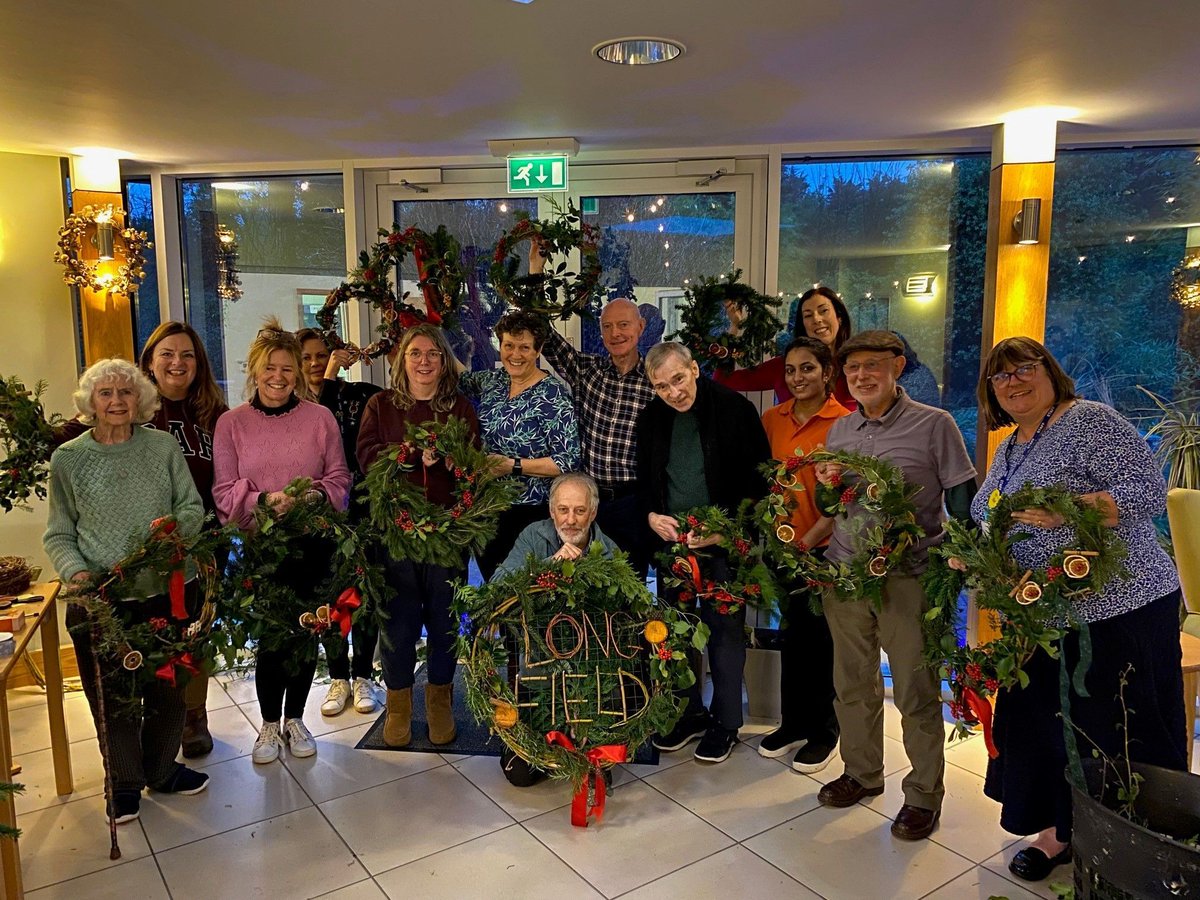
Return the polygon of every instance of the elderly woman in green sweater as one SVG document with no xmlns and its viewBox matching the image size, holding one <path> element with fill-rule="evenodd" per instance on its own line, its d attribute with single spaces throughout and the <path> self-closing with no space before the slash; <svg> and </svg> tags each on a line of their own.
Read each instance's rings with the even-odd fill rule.
<svg viewBox="0 0 1200 900">
<path fill-rule="evenodd" d="M 82 375 L 74 399 L 81 421 L 94 427 L 58 448 L 50 459 L 49 518 L 43 541 L 46 552 L 63 581 L 82 583 L 105 572 L 126 555 L 131 544 L 145 540 L 155 519 L 173 515 L 180 533 L 188 537 L 199 532 L 205 510 L 177 441 L 169 432 L 139 427 L 150 419 L 160 404 L 158 391 L 134 364 L 118 358 L 96 362 Z M 185 718 L 184 687 L 155 678 L 142 689 L 140 707 L 117 703 L 106 705 L 107 747 L 102 746 L 111 775 L 110 811 L 119 824 L 138 818 L 142 788 L 164 793 L 195 794 L 206 789 L 209 776 L 175 762 Z M 73 603 L 66 616 L 79 665 L 80 676 L 94 719 L 98 719 L 97 668 L 85 609 Z M 99 669 L 105 686 L 118 684 L 123 674 L 119 662 L 100 656 Z M 141 604 L 145 616 L 165 615 L 170 605 L 164 591 Z M 189 607 L 195 609 L 198 583 L 193 579 L 184 588 Z"/>
</svg>

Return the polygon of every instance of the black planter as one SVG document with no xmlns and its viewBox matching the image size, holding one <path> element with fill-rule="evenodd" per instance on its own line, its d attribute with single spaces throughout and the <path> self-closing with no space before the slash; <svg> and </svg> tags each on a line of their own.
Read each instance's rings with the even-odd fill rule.
<svg viewBox="0 0 1200 900">
<path fill-rule="evenodd" d="M 1142 825 L 1125 818 L 1109 807 L 1117 805 L 1111 770 L 1108 784 L 1102 794 L 1102 762 L 1090 758 L 1083 762 L 1089 793 L 1073 788 L 1073 845 L 1075 900 L 1104 900 L 1200 898 L 1200 848 L 1183 842 L 1200 834 L 1200 776 L 1136 763 L 1132 768 L 1143 776 L 1134 810 Z"/>
</svg>

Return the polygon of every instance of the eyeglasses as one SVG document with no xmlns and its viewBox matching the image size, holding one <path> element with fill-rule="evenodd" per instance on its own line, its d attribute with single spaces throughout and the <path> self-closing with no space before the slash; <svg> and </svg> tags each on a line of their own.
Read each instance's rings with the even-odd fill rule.
<svg viewBox="0 0 1200 900">
<path fill-rule="evenodd" d="M 850 363 L 843 366 L 843 372 L 848 378 L 859 374 L 876 375 L 883 371 L 893 362 L 896 357 L 894 356 L 873 359 L 862 362 Z"/>
<path fill-rule="evenodd" d="M 405 353 L 406 359 L 414 362 L 418 362 L 423 360 L 433 362 L 440 362 L 443 357 L 443 353 L 438 350 L 432 350 L 423 353 L 417 350 L 410 350 Z"/>
<path fill-rule="evenodd" d="M 999 388 L 1008 385 L 1014 378 L 1018 381 L 1024 383 L 1032 380 L 1038 366 L 1042 364 L 1043 360 L 1036 360 L 1016 367 L 1012 372 L 999 372 L 990 376 L 990 380 L 994 387 Z"/>
</svg>

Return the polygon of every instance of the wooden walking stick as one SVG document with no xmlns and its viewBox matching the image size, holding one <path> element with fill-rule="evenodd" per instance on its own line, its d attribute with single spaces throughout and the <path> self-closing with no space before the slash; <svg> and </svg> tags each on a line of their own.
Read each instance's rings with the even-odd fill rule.
<svg viewBox="0 0 1200 900">
<path fill-rule="evenodd" d="M 97 732 L 102 753 L 104 780 L 111 845 L 110 850 L 110 860 L 121 859 L 121 852 L 118 841 L 115 817 L 115 795 L 113 787 L 110 763 L 110 749 L 108 737 L 104 686 L 97 649 L 100 638 L 99 625 L 93 620 L 91 631 L 91 651 L 96 688 L 97 704 Z"/>
</svg>

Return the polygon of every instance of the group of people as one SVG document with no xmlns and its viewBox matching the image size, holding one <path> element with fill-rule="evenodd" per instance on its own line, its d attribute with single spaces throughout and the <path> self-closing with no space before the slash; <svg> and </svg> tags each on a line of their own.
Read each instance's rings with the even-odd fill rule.
<svg viewBox="0 0 1200 900">
<path fill-rule="evenodd" d="M 904 388 L 905 346 L 891 331 L 852 332 L 849 312 L 834 292 L 817 287 L 801 297 L 795 337 L 778 359 L 715 379 L 705 376 L 685 346 L 669 342 L 639 351 L 644 322 L 630 299 L 610 300 L 600 314 L 603 354 L 580 353 L 536 313 L 510 311 L 496 326 L 502 369 L 464 372 L 440 329 L 427 324 L 407 329 L 393 351 L 390 390 L 346 383 L 336 375 L 350 360 L 344 351 L 327 351 L 316 332 L 287 333 L 272 325 L 259 332 L 248 357 L 247 404 L 226 412 L 198 338 L 188 326 L 169 322 L 152 335 L 138 367 L 109 359 L 82 377 L 76 403 L 91 430 L 61 446 L 51 462 L 51 517 L 45 548 L 65 582 L 107 569 L 157 516 L 176 515 L 182 529 L 198 529 L 205 509 L 252 528 L 256 511 L 278 514 L 296 500 L 282 489 L 298 476 L 312 479 L 311 500 L 345 510 L 354 484 L 386 447 L 404 440 L 408 424 L 462 418 L 501 474 L 517 479 L 522 491 L 477 562 L 485 579 L 520 567 L 527 557 L 571 559 L 598 541 L 607 553 L 619 548 L 643 578 L 658 551 L 679 540 L 700 551 L 707 577 L 719 582 L 730 565 L 716 535 L 679 531 L 678 517 L 701 505 L 731 509 L 768 491 L 759 464 L 821 447 L 886 458 L 916 487 L 916 519 L 926 536 L 910 551 L 907 568 L 886 575 L 881 606 L 824 592 L 811 612 L 808 586 L 794 585 L 782 632 L 782 722 L 757 747 L 763 757 L 788 757 L 796 772 L 818 773 L 840 752 L 845 771 L 818 793 L 823 806 L 846 807 L 884 791 L 882 651 L 886 651 L 909 764 L 891 833 L 902 839 L 925 839 L 937 825 L 944 795 L 945 737 L 939 679 L 922 660 L 923 570 L 949 516 L 986 527 L 987 496 L 1026 485 L 1066 487 L 1100 508 L 1128 549 L 1128 573 L 1078 603 L 1079 616 L 1090 623 L 1093 657 L 1085 696 L 1071 696 L 1073 718 L 1103 750 L 1174 768 L 1187 767 L 1178 639 L 1179 581 L 1152 523 L 1165 506 L 1164 480 L 1143 438 L 1110 407 L 1076 397 L 1073 383 L 1043 345 L 1027 337 L 1003 340 L 986 356 L 977 390 L 986 428 L 1017 427 L 1001 445 L 982 483 L 951 415 L 911 398 Z M 1029 687 L 1000 691 L 995 718 L 999 757 L 990 761 L 984 792 L 1000 802 L 1002 827 L 1035 838 L 1011 862 L 1017 876 L 1038 880 L 1068 857 L 1071 818 L 1055 661 L 1041 651 L 1027 665 Z M 425 704 L 431 743 L 454 741 L 452 582 L 465 577 L 466 559 L 457 568 L 382 558 L 389 596 L 381 663 L 386 690 L 385 744 L 399 748 L 411 742 L 415 649 L 423 631 L 427 640 Z M 187 793 L 203 790 L 208 777 L 174 761 L 183 725 L 200 732 L 204 707 L 157 683 L 144 694 L 146 726 L 109 727 L 115 811 L 120 820 L 136 816 L 140 789 Z M 705 707 L 699 683 L 682 694 L 683 717 L 653 743 L 669 753 L 697 741 L 696 760 L 720 764 L 734 751 L 742 721 L 745 609 L 721 615 L 707 599 L 684 595 L 710 629 L 711 702 Z M 317 752 L 302 717 L 314 669 L 289 665 L 287 649 L 257 655 L 256 684 L 264 724 L 252 755 L 256 763 Z M 817 484 L 841 481 L 838 465 L 803 467 L 790 524 L 802 549 L 842 562 L 856 554 L 862 516 L 831 517 L 817 504 Z M 344 653 L 328 654 L 332 682 L 321 712 L 375 708 L 370 672 L 377 638 L 363 622 L 352 632 L 353 664 Z M 1017 513 L 1019 564 L 1033 568 L 1073 539 L 1050 509 Z M 431 501 L 450 506 L 450 475 L 428 452 L 411 476 Z M 313 589 L 330 550 L 314 546 L 301 563 L 277 574 L 299 593 Z M 1116 730 L 1116 683 L 1128 667 L 1129 734 Z M 737 390 L 775 387 L 781 402 L 761 415 Z M 511 782 L 528 784 L 537 775 L 511 756 L 502 761 Z M 85 632 L 72 631 L 82 661 L 88 650 Z M 662 602 L 680 602 L 679 592 L 661 588 Z M 537 367 L 541 355 L 559 377 Z"/>
</svg>

